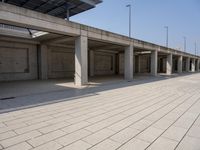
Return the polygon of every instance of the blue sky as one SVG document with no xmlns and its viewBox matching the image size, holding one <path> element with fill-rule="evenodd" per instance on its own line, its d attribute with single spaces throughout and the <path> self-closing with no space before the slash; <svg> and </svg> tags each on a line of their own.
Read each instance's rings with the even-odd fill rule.
<svg viewBox="0 0 200 150">
<path fill-rule="evenodd" d="M 183 37 L 185 36 L 187 39 L 187 52 L 194 53 L 195 41 L 197 42 L 197 48 L 200 54 L 200 0 L 103 0 L 103 3 L 99 4 L 96 8 L 70 18 L 72 22 L 73 21 L 85 24 L 91 26 L 128 36 L 128 8 L 126 8 L 127 3 L 132 5 L 132 37 L 161 45 L 165 45 L 166 41 L 166 30 L 163 26 L 169 26 L 169 47 L 175 48 L 179 48 L 183 49 L 184 41 Z"/>
</svg>

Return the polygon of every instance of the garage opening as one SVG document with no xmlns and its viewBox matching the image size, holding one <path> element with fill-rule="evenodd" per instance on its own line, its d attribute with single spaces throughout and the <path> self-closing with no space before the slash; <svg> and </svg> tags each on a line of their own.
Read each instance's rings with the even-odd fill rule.
<svg viewBox="0 0 200 150">
<path fill-rule="evenodd" d="M 0 81 L 28 80 L 45 79 L 61 79 L 65 78 L 73 80 L 74 76 L 75 69 L 74 50 L 75 37 L 65 35 L 61 35 L 52 33 L 25 28 L 2 24 L 0 24 Z"/>
<path fill-rule="evenodd" d="M 88 43 L 88 70 L 89 82 L 103 82 L 115 80 L 123 80 L 124 68 L 124 47 L 122 46 L 109 43 L 102 42 L 93 40 L 89 40 Z"/>
</svg>

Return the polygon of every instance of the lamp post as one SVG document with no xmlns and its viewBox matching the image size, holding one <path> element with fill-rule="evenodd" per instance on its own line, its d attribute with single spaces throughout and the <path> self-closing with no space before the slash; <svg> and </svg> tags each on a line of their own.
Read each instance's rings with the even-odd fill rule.
<svg viewBox="0 0 200 150">
<path fill-rule="evenodd" d="M 167 26 L 163 27 L 166 29 L 166 46 L 168 49 L 168 35 L 169 27 Z"/>
<path fill-rule="evenodd" d="M 195 55 L 197 55 L 197 44 L 195 40 Z"/>
<path fill-rule="evenodd" d="M 186 52 L 186 37 L 184 35 L 183 39 L 184 37 L 184 52 Z"/>
<path fill-rule="evenodd" d="M 129 4 L 125 6 L 129 8 L 129 37 L 131 37 L 131 5 Z"/>
</svg>

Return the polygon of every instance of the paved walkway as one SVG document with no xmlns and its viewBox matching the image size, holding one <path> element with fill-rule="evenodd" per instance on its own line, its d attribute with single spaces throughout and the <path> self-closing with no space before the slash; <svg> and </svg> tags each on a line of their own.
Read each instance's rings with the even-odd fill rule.
<svg viewBox="0 0 200 150">
<path fill-rule="evenodd" d="M 0 149 L 13 150 L 58 150 L 112 150 L 116 149 L 121 150 L 141 150 L 145 149 L 152 150 L 200 150 L 200 144 L 200 74 L 193 74 L 169 79 L 159 78 L 159 80 L 151 78 L 140 81 L 127 82 L 121 81 L 115 84 L 113 83 L 102 85 L 96 88 L 95 87 L 69 91 L 57 91 L 30 96 L 19 97 L 12 100 L 5 100 L 0 102 L 2 112 L 0 115 Z M 51 101 L 44 101 L 48 103 L 42 103 L 42 99 L 46 99 L 51 96 Z M 65 99 L 57 100 L 65 97 Z M 70 98 L 67 98 L 67 93 Z M 28 105 L 29 102 L 33 105 Z"/>
</svg>

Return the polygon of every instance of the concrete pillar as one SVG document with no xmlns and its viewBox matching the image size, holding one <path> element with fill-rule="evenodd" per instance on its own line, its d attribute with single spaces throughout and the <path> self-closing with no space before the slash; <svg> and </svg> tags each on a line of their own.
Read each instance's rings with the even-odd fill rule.
<svg viewBox="0 0 200 150">
<path fill-rule="evenodd" d="M 200 71 L 199 66 L 200 68 L 200 60 L 198 58 L 197 60 L 197 72 L 199 72 Z"/>
<path fill-rule="evenodd" d="M 92 50 L 88 51 L 90 52 L 89 57 L 90 55 L 90 62 L 89 60 L 90 64 L 89 67 L 90 65 L 90 75 L 91 77 L 94 76 L 94 68 L 95 70 L 94 65 L 94 51 Z"/>
<path fill-rule="evenodd" d="M 151 54 L 151 74 L 155 76 L 157 75 L 158 63 L 158 52 L 156 51 L 152 51 Z"/>
<path fill-rule="evenodd" d="M 190 57 L 186 58 L 186 72 L 190 72 L 190 58 L 188 58 Z"/>
<path fill-rule="evenodd" d="M 126 80 L 132 80 L 133 78 L 133 52 L 134 50 L 133 45 L 131 45 L 125 48 L 125 56 L 124 54 L 125 60 L 125 65 L 124 76 Z"/>
<path fill-rule="evenodd" d="M 39 45 L 38 50 L 38 71 L 39 79 L 44 80 L 48 79 L 48 50 L 47 45 Z"/>
<path fill-rule="evenodd" d="M 182 73 L 183 67 L 183 56 L 178 56 L 178 73 Z"/>
<path fill-rule="evenodd" d="M 195 72 L 195 59 L 192 59 L 192 64 L 191 71 L 194 72 Z"/>
<path fill-rule="evenodd" d="M 136 58 L 133 52 L 133 73 L 137 72 L 136 71 Z"/>
<path fill-rule="evenodd" d="M 167 75 L 171 75 L 172 73 L 172 54 L 170 54 L 172 53 L 168 54 L 167 59 L 166 72 Z"/>
<path fill-rule="evenodd" d="M 75 85 L 80 86 L 88 83 L 88 38 L 86 36 L 82 36 L 82 35 L 78 37 L 75 41 Z"/>
<path fill-rule="evenodd" d="M 141 57 L 142 56 L 138 55 L 138 73 L 141 73 Z"/>
</svg>

